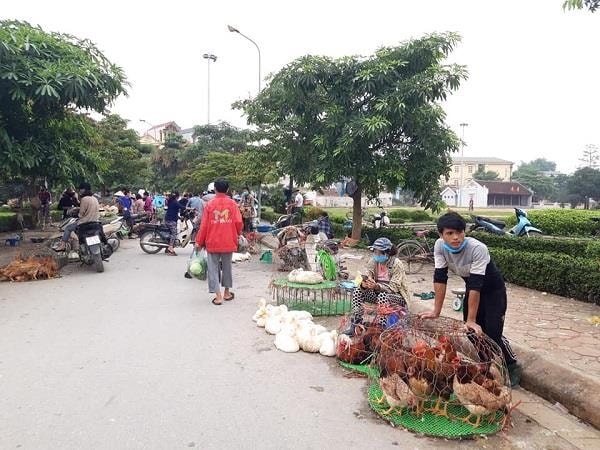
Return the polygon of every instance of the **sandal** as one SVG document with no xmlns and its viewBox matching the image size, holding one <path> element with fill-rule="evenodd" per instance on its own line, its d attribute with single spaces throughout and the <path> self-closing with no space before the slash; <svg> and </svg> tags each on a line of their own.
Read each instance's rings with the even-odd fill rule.
<svg viewBox="0 0 600 450">
<path fill-rule="evenodd" d="M 177 253 L 174 251 L 168 251 L 168 249 L 164 252 L 167 254 L 171 256 L 177 256 Z"/>
<path fill-rule="evenodd" d="M 232 292 L 230 292 L 231 296 L 229 298 L 223 297 L 225 301 L 230 301 L 234 299 L 235 298 L 235 294 Z"/>
<path fill-rule="evenodd" d="M 212 303 L 215 305 L 219 306 L 223 304 L 222 302 L 218 303 L 216 302 L 217 298 L 216 297 L 212 299 Z"/>
</svg>

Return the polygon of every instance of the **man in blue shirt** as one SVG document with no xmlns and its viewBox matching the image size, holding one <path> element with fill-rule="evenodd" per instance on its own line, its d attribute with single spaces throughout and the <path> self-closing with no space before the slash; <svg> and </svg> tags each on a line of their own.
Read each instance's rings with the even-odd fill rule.
<svg viewBox="0 0 600 450">
<path fill-rule="evenodd" d="M 128 235 L 129 239 L 133 239 L 133 228 L 134 224 L 131 215 L 131 213 L 133 202 L 130 195 L 130 191 L 127 189 L 123 189 L 123 196 L 118 197 L 117 199 L 122 208 L 122 212 L 123 218 L 128 226 L 129 227 L 129 231 Z"/>
</svg>

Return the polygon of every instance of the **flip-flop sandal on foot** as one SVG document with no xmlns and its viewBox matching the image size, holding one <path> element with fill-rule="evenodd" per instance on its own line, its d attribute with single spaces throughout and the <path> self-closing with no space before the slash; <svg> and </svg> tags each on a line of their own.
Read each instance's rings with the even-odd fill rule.
<svg viewBox="0 0 600 450">
<path fill-rule="evenodd" d="M 218 303 L 217 301 L 216 303 L 217 298 L 213 298 L 212 301 L 213 304 L 219 306 L 223 304 L 222 302 Z"/>
<path fill-rule="evenodd" d="M 230 294 L 232 295 L 228 298 L 226 298 L 224 297 L 225 302 L 226 301 L 230 301 L 234 299 L 235 298 L 235 294 L 231 292 Z"/>
</svg>

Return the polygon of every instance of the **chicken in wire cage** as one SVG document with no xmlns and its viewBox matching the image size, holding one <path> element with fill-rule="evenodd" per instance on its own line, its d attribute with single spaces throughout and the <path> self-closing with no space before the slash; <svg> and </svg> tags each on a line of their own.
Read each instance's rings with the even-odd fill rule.
<svg viewBox="0 0 600 450">
<path fill-rule="evenodd" d="M 511 412 L 511 392 L 507 369 L 500 349 L 487 335 L 478 335 L 466 331 L 462 322 L 446 318 L 423 320 L 411 315 L 401 325 L 386 330 L 380 337 L 380 349 L 373 362 L 369 392 L 369 402 L 376 412 L 396 424 L 425 434 L 449 437 L 494 433 L 503 428 Z"/>
<path fill-rule="evenodd" d="M 353 365 L 358 365 L 367 363 L 375 353 L 379 351 L 381 347 L 381 336 L 384 330 L 396 325 L 400 325 L 408 315 L 407 309 L 403 307 L 394 305 L 376 305 L 366 304 L 362 322 L 354 327 L 352 335 L 346 334 L 352 319 L 352 314 L 344 316 L 341 321 L 338 330 L 337 356 L 339 360 L 345 363 Z"/>
</svg>

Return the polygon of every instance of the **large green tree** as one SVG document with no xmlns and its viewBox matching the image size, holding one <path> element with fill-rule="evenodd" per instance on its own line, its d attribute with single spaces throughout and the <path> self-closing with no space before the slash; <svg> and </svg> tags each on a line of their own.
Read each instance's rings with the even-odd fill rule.
<svg viewBox="0 0 600 450">
<path fill-rule="evenodd" d="M 578 201 L 584 203 L 585 209 L 589 209 L 589 202 L 590 198 L 596 199 L 600 199 L 600 170 L 595 169 L 588 167 L 583 167 L 574 172 L 568 181 L 568 190 L 570 194 L 574 195 Z"/>
<path fill-rule="evenodd" d="M 565 0 L 563 3 L 563 10 L 583 9 L 585 8 L 590 10 L 591 12 L 595 12 L 600 6 L 600 0 Z"/>
<path fill-rule="evenodd" d="M 368 57 L 351 56 L 338 59 L 321 56 L 305 56 L 291 62 L 271 78 L 269 85 L 254 99 L 237 104 L 270 143 L 268 147 L 280 170 L 292 176 L 297 182 L 325 186 L 348 177 L 356 182 L 357 189 L 353 196 L 354 214 L 353 237 L 360 238 L 360 208 L 363 195 L 374 198 L 384 189 L 394 190 L 398 186 L 411 190 L 424 206 L 435 209 L 439 204 L 439 178 L 448 174 L 451 163 L 450 156 L 459 146 L 458 137 L 444 124 L 445 114 L 439 103 L 466 78 L 466 69 L 459 65 L 445 65 L 444 60 L 461 38 L 455 33 L 433 34 L 406 42 L 396 47 L 385 47 Z"/>
<path fill-rule="evenodd" d="M 47 32 L 23 22 L 0 20 L 0 177 L 7 179 L 25 179 L 32 183 L 43 176 L 52 181 L 71 182 L 98 172 L 103 166 L 96 147 L 98 136 L 92 123 L 81 111 L 105 112 L 112 101 L 125 92 L 126 81 L 122 70 L 111 62 L 88 40 L 84 40 L 65 34 Z"/>
<path fill-rule="evenodd" d="M 148 171 L 149 157 L 143 156 L 139 149 L 139 137 L 135 131 L 127 128 L 127 121 L 116 114 L 112 114 L 103 118 L 97 125 L 98 130 L 102 140 L 100 144 L 101 150 L 101 156 L 105 162 L 104 167 L 98 174 L 104 191 L 123 186 L 131 188 L 144 188 L 149 175 Z"/>
<path fill-rule="evenodd" d="M 512 175 L 512 179 L 522 184 L 531 189 L 534 193 L 533 197 L 535 201 L 546 199 L 555 199 L 558 194 L 558 189 L 555 178 L 547 176 L 541 172 L 555 171 L 556 167 L 556 163 L 543 158 L 539 158 L 528 162 L 522 162 L 518 168 Z"/>
</svg>

